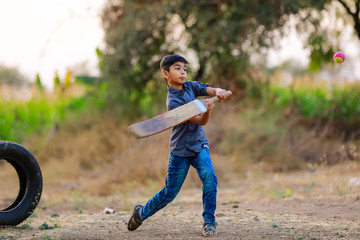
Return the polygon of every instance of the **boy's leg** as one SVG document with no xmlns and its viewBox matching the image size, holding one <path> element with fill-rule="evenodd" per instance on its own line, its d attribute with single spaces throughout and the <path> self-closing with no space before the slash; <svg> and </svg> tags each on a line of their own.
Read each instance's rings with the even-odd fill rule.
<svg viewBox="0 0 360 240">
<path fill-rule="evenodd" d="M 165 186 L 162 190 L 157 193 L 142 207 L 140 211 L 141 219 L 144 220 L 151 216 L 159 210 L 163 208 L 175 198 L 180 190 L 188 172 L 190 165 L 189 161 L 187 157 L 181 157 L 171 153 L 170 152 L 167 177 L 165 182 Z"/>
<path fill-rule="evenodd" d="M 216 202 L 217 192 L 217 178 L 214 171 L 209 154 L 209 150 L 207 148 L 203 148 L 201 152 L 190 162 L 192 166 L 196 169 L 199 176 L 203 183 L 203 206 L 204 210 L 203 213 L 204 223 L 211 223 L 216 224 L 215 219 Z"/>
</svg>

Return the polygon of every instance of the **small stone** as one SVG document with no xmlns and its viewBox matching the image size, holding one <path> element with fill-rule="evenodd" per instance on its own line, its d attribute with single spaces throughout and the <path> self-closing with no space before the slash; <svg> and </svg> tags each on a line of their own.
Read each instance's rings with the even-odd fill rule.
<svg viewBox="0 0 360 240">
<path fill-rule="evenodd" d="M 217 217 L 222 217 L 226 215 L 222 212 L 218 212 L 214 215 Z"/>
<path fill-rule="evenodd" d="M 104 209 L 104 213 L 107 214 L 114 214 L 115 212 L 116 211 L 110 208 L 105 207 L 107 208 Z"/>
</svg>

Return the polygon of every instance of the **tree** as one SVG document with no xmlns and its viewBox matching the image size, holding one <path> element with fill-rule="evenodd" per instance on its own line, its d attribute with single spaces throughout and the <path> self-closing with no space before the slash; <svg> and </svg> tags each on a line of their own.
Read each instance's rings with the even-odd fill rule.
<svg viewBox="0 0 360 240">
<path fill-rule="evenodd" d="M 347 1 L 343 0 L 337 0 L 344 8 L 348 14 L 349 14 L 353 21 L 355 31 L 360 41 L 360 0 Z"/>
<path fill-rule="evenodd" d="M 279 39 L 278 34 L 283 35 L 287 33 L 283 28 L 288 20 L 290 15 L 298 14 L 302 11 L 310 9 L 322 9 L 327 2 L 326 0 L 316 1 L 301 1 L 293 0 L 279 1 L 275 0 L 271 1 L 262 0 L 256 1 L 211 1 L 203 0 L 195 2 L 189 1 L 178 1 L 172 10 L 180 16 L 185 26 L 186 32 L 190 35 L 189 39 L 188 46 L 196 51 L 199 61 L 200 66 L 195 78 L 197 80 L 210 78 L 209 80 L 228 87 L 233 82 L 243 85 L 244 79 L 248 78 L 248 71 L 251 55 L 266 53 L 268 48 L 274 46 Z M 204 75 L 207 67 L 212 69 L 211 74 Z"/>
<path fill-rule="evenodd" d="M 125 102 L 125 106 L 134 112 L 138 112 L 144 108 L 150 107 L 150 103 L 146 101 L 144 96 L 152 96 L 156 99 L 160 89 L 164 88 L 164 81 L 160 83 L 154 76 L 158 71 L 159 67 L 158 63 L 161 58 L 161 53 L 169 49 L 160 50 L 165 42 L 165 31 L 168 20 L 167 14 L 163 10 L 162 1 L 137 1 L 125 0 L 123 1 L 109 1 L 105 7 L 102 14 L 103 27 L 105 31 L 105 37 L 106 47 L 101 54 L 101 69 L 102 77 L 111 83 L 111 91 L 110 96 L 114 102 Z"/>
<path fill-rule="evenodd" d="M 248 69 L 251 64 L 251 56 L 264 54 L 268 48 L 274 45 L 281 35 L 286 34 L 286 30 L 283 28 L 290 15 L 301 15 L 304 21 L 311 19 L 314 25 L 318 24 L 317 19 L 307 18 L 313 10 L 320 11 L 330 0 L 234 0 L 230 1 L 218 0 L 179 1 L 163 0 L 146 1 L 140 0 L 113 0 L 107 2 L 102 14 L 103 27 L 105 31 L 106 48 L 102 50 L 101 59 L 101 68 L 102 78 L 111 83 L 113 92 L 111 96 L 116 101 L 122 101 L 136 112 L 140 112 L 150 105 L 162 99 L 166 89 L 159 73 L 159 61 L 166 54 L 176 53 L 195 56 L 193 62 L 197 63 L 198 67 L 193 69 L 194 80 L 210 82 L 228 88 L 233 85 L 240 87 L 251 79 Z"/>
<path fill-rule="evenodd" d="M 307 36 L 306 40 L 306 45 L 310 48 L 311 52 L 310 57 L 309 70 L 315 72 L 327 65 L 331 68 L 333 64 L 329 65 L 329 59 L 332 59 L 333 54 L 341 48 L 340 44 L 341 40 L 340 37 L 344 27 L 350 24 L 354 25 L 354 33 L 360 41 L 360 0 L 333 0 L 331 1 L 327 1 L 328 4 L 319 9 L 323 11 L 311 12 L 306 17 L 298 18 L 302 23 L 298 30 L 301 32 L 306 32 Z M 328 23 L 327 25 L 323 24 L 325 19 Z"/>
<path fill-rule="evenodd" d="M 30 82 L 27 77 L 26 77 L 22 74 L 20 72 L 17 68 L 13 67 L 8 67 L 1 65 L 0 66 L 0 85 L 3 84 L 4 84 L 17 87 L 24 86 L 26 86 L 30 84 Z"/>
</svg>

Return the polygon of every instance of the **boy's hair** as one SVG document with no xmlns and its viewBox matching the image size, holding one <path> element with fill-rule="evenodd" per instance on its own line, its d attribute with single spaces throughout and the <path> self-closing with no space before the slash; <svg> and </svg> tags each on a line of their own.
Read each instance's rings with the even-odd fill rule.
<svg viewBox="0 0 360 240">
<path fill-rule="evenodd" d="M 183 57 L 175 54 L 176 55 L 168 55 L 163 58 L 160 63 L 160 68 L 163 70 L 170 71 L 170 66 L 174 64 L 176 62 L 182 62 L 186 64 L 188 64 L 187 60 Z"/>
</svg>

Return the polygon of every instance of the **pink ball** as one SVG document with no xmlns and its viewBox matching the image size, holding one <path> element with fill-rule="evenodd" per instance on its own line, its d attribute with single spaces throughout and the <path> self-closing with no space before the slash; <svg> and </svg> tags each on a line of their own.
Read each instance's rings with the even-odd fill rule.
<svg viewBox="0 0 360 240">
<path fill-rule="evenodd" d="M 334 61 L 337 63 L 343 63 L 345 60 L 345 54 L 341 52 L 336 52 L 333 57 Z"/>
</svg>

